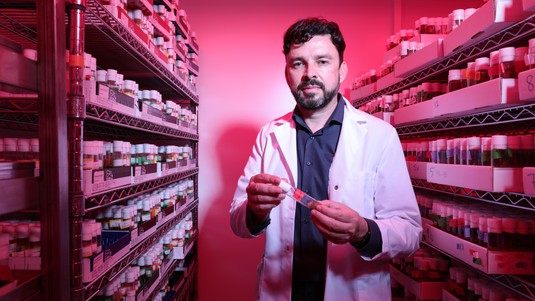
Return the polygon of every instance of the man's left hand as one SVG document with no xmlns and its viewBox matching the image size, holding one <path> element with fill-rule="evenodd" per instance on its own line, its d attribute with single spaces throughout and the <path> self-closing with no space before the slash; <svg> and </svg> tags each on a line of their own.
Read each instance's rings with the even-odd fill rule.
<svg viewBox="0 0 535 301">
<path fill-rule="evenodd" d="M 325 238 L 330 241 L 337 244 L 352 243 L 359 243 L 369 230 L 368 225 L 364 218 L 360 216 L 360 214 L 347 206 L 341 203 L 329 200 L 322 200 L 311 212 L 311 219 Z"/>
</svg>

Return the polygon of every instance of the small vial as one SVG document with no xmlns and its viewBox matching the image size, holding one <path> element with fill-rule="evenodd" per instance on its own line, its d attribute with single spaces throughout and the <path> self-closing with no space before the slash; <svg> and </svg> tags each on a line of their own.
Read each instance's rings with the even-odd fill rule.
<svg viewBox="0 0 535 301">
<path fill-rule="evenodd" d="M 476 69 L 475 71 L 476 66 L 475 62 L 468 62 L 467 65 L 466 76 L 467 86 L 472 86 L 476 84 Z"/>
<path fill-rule="evenodd" d="M 490 80 L 490 77 L 488 73 L 489 65 L 489 58 L 487 57 L 480 57 L 475 60 L 475 83 L 478 84 Z"/>
<path fill-rule="evenodd" d="M 459 69 L 451 69 L 450 71 L 449 69 L 448 80 L 448 92 L 452 92 L 461 89 L 461 73 Z"/>
<path fill-rule="evenodd" d="M 299 189 L 296 188 L 291 186 L 290 184 L 286 182 L 281 180 L 279 184 L 279 186 L 288 196 L 296 201 L 301 204 L 310 209 L 314 209 L 318 204 L 318 201 L 313 198 Z"/>
<path fill-rule="evenodd" d="M 452 11 L 453 15 L 452 31 L 453 30 L 460 26 L 465 19 L 465 13 L 464 9 L 457 9 Z"/>
<path fill-rule="evenodd" d="M 499 50 L 499 55 L 500 77 L 503 78 L 516 78 L 517 76 L 514 65 L 515 59 L 515 48 L 513 47 L 504 47 Z"/>
<path fill-rule="evenodd" d="M 481 137 L 481 165 L 486 166 L 491 166 L 491 157 L 492 141 L 491 137 Z"/>
<path fill-rule="evenodd" d="M 488 217 L 484 215 L 483 215 L 479 217 L 478 237 L 478 242 L 477 242 L 480 246 L 487 247 L 488 243 Z"/>
<path fill-rule="evenodd" d="M 478 243 L 479 239 L 479 219 L 481 215 L 480 213 L 475 212 L 471 212 L 470 215 L 470 241 L 474 243 Z"/>
<path fill-rule="evenodd" d="M 408 52 L 409 48 L 409 41 L 402 41 L 400 44 L 400 57 L 403 58 L 405 57 L 410 53 Z"/>
<path fill-rule="evenodd" d="M 525 56 L 526 56 L 528 52 L 528 48 L 529 47 L 526 46 L 522 47 L 516 47 L 515 50 L 514 68 L 517 75 L 521 72 L 528 70 L 528 67 L 525 61 Z"/>
<path fill-rule="evenodd" d="M 496 167 L 513 167 L 512 158 L 512 153 L 507 144 L 508 136 L 504 135 L 493 135 L 491 141 L 492 145 L 491 154 L 491 166 Z"/>
<path fill-rule="evenodd" d="M 512 167 L 523 167 L 524 162 L 521 161 L 521 140 L 519 135 L 509 135 L 507 138 L 507 147 L 509 150 L 511 155 Z"/>
<path fill-rule="evenodd" d="M 504 248 L 504 236 L 503 231 L 502 220 L 501 218 L 497 218 L 493 217 L 495 218 L 488 218 L 487 220 L 488 232 L 488 247 L 489 249 L 498 250 L 503 250 Z"/>
<path fill-rule="evenodd" d="M 429 19 L 428 17 L 428 22 L 426 28 L 426 34 L 435 34 L 435 18 L 431 17 Z"/>
<path fill-rule="evenodd" d="M 520 242 L 519 237 L 517 230 L 517 220 L 513 218 L 509 217 L 505 217 L 501 219 L 503 232 L 503 249 L 508 250 L 518 250 L 520 245 L 516 244 Z"/>
<path fill-rule="evenodd" d="M 437 142 L 437 149 L 438 161 L 437 163 L 445 164 L 449 163 L 447 161 L 447 144 L 446 139 L 438 139 Z"/>
<path fill-rule="evenodd" d="M 467 159 L 467 165 L 481 165 L 481 141 L 480 137 L 471 137 L 467 139 L 468 148 Z"/>
<path fill-rule="evenodd" d="M 116 140 L 114 141 L 113 142 L 113 167 L 119 167 L 123 166 L 123 143 L 125 142 Z"/>
<path fill-rule="evenodd" d="M 490 80 L 491 79 L 495 79 L 500 77 L 500 73 L 499 56 L 499 50 L 494 51 L 490 52 L 489 59 L 489 67 L 488 72 Z"/>
<path fill-rule="evenodd" d="M 428 17 L 421 17 L 419 20 L 420 28 L 419 33 L 422 34 L 426 34 L 427 32 Z"/>
<path fill-rule="evenodd" d="M 511 243 L 514 249 L 521 250 L 521 251 L 526 250 L 532 250 L 533 246 L 533 236 L 530 235 L 530 222 L 526 219 L 522 218 L 516 221 L 517 236 L 513 238 L 513 242 Z"/>
<path fill-rule="evenodd" d="M 86 170 L 92 170 L 94 165 L 94 145 L 93 141 L 84 141 L 83 144 L 83 169 Z"/>
<path fill-rule="evenodd" d="M 477 11 L 477 9 L 473 8 L 466 8 L 468 9 L 464 9 L 464 20 L 468 19 L 471 15 Z"/>
<path fill-rule="evenodd" d="M 438 163 L 438 159 L 437 144 L 437 140 L 433 140 L 429 142 L 430 146 L 431 160 L 432 163 Z"/>
<path fill-rule="evenodd" d="M 471 221 L 471 212 L 468 210 L 467 210 L 463 212 L 463 221 L 464 219 L 462 234 L 462 238 L 468 241 L 471 241 L 471 225 L 470 227 Z"/>
<path fill-rule="evenodd" d="M 525 62 L 529 70 L 535 68 L 535 38 L 533 38 L 529 40 L 528 45 L 528 52 L 525 57 Z"/>
<path fill-rule="evenodd" d="M 393 99 L 392 95 L 385 95 L 384 100 L 384 112 L 394 112 L 394 108 Z"/>
<path fill-rule="evenodd" d="M 453 152 L 454 164 L 461 164 L 461 144 L 462 138 L 455 138 L 453 142 L 454 146 L 453 147 Z"/>
<path fill-rule="evenodd" d="M 446 158 L 447 164 L 455 164 L 454 159 L 454 139 L 448 139 L 447 141 L 446 154 Z"/>
<path fill-rule="evenodd" d="M 521 135 L 520 138 L 520 152 L 519 157 L 520 155 L 519 161 L 523 163 L 523 167 L 530 167 L 535 166 L 535 148 L 534 143 L 535 145 L 534 135 L 528 134 L 526 135 Z"/>
</svg>

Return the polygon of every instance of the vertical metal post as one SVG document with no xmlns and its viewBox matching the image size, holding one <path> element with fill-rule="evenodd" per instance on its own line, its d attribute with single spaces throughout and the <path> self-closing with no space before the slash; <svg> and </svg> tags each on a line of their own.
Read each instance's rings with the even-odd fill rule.
<svg viewBox="0 0 535 301">
<path fill-rule="evenodd" d="M 71 256 L 72 270 L 71 285 L 74 300 L 85 300 L 84 289 L 82 281 L 82 269 L 81 238 L 83 218 L 85 211 L 83 192 L 83 128 L 85 116 L 85 100 L 83 92 L 84 49 L 85 29 L 85 0 L 70 0 L 67 9 L 69 20 L 68 26 L 69 38 L 68 42 L 69 48 L 69 60 L 67 100 L 67 106 L 69 138 L 69 192 L 71 224 Z"/>
<path fill-rule="evenodd" d="M 69 270 L 70 262 L 68 254 L 69 246 L 68 176 L 64 171 L 68 169 L 67 150 L 67 133 L 65 91 L 65 4 L 63 0 L 44 0 L 36 2 L 37 11 L 38 53 L 38 62 L 37 66 L 38 78 L 39 112 L 40 168 L 40 203 L 42 234 L 42 278 L 43 300 L 64 301 L 70 300 L 70 275 Z"/>
</svg>

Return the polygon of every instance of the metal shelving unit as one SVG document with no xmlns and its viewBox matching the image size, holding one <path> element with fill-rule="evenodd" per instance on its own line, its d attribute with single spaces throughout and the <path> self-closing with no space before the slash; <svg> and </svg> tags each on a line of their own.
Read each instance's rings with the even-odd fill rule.
<svg viewBox="0 0 535 301">
<path fill-rule="evenodd" d="M 440 79 L 446 79 L 448 70 L 459 66 L 475 59 L 476 58 L 489 53 L 502 47 L 513 46 L 520 41 L 524 41 L 535 36 L 535 15 L 516 23 L 507 28 L 492 35 L 473 45 L 461 49 L 445 57 L 441 60 L 421 70 L 394 84 L 365 97 L 354 101 L 352 106 L 358 107 L 382 95 L 396 93 L 427 80 Z"/>
<path fill-rule="evenodd" d="M 401 140 L 428 140 L 440 137 L 454 138 L 460 136 L 471 136 L 490 135 L 494 133 L 511 134 L 519 134 L 534 133 L 535 125 L 535 104 L 530 103 L 512 105 L 500 108 L 483 108 L 454 116 L 437 118 L 404 124 L 395 126 Z M 458 50 L 429 66 L 415 72 L 404 79 L 392 85 L 365 97 L 353 101 L 353 106 L 358 107 L 382 95 L 396 93 L 429 80 L 445 80 L 449 69 L 458 68 L 478 57 L 487 55 L 492 51 L 505 47 L 511 46 L 515 47 L 527 44 L 528 39 L 535 37 L 535 14 L 524 20 L 516 23 L 474 44 Z M 419 179 L 411 179 L 414 189 L 457 197 L 470 202 L 482 202 L 521 210 L 529 212 L 535 212 L 535 197 L 530 196 L 519 193 L 498 193 L 483 191 L 432 183 Z M 479 273 L 501 285 L 509 288 L 530 299 L 535 298 L 535 277 L 519 277 L 512 275 L 489 275 L 479 271 Z M 423 244 L 435 249 L 432 245 L 423 241 Z M 451 258 L 456 259 L 442 251 L 437 249 Z"/>
<path fill-rule="evenodd" d="M 0 97 L 0 127 L 18 131 L 22 130 L 39 131 L 44 145 L 41 156 L 42 160 L 40 186 L 44 196 L 40 202 L 44 241 L 42 260 L 46 274 L 37 273 L 18 288 L 0 297 L 0 300 L 38 299 L 44 297 L 49 300 L 90 300 L 114 278 L 128 267 L 130 263 L 149 249 L 184 218 L 190 212 L 197 220 L 198 196 L 198 178 L 199 168 L 195 167 L 159 178 L 118 188 L 88 196 L 84 195 L 82 183 L 82 144 L 85 138 L 109 140 L 118 139 L 128 139 L 132 141 L 149 141 L 161 145 L 175 143 L 179 145 L 188 144 L 193 147 L 194 157 L 198 157 L 197 147 L 199 136 L 196 129 L 166 126 L 127 115 L 85 102 L 80 79 L 81 69 L 78 64 L 71 64 L 68 71 L 70 80 L 66 90 L 65 51 L 66 44 L 71 59 L 81 58 L 84 51 L 98 58 L 98 67 L 118 69 L 126 78 L 136 81 L 143 89 L 158 90 L 163 97 L 196 110 L 199 104 L 196 88 L 188 79 L 177 75 L 134 34 L 115 17 L 97 0 L 41 1 L 24 0 L 13 3 L 0 3 L 0 36 L 16 42 L 22 48 L 38 49 L 40 64 L 28 73 L 36 77 L 30 87 L 25 81 L 14 85 L 4 73 L 0 75 L 0 87 L 7 91 L 23 91 L 36 96 L 12 97 Z M 133 247 L 115 264 L 90 283 L 83 283 L 81 275 L 81 237 L 82 223 L 86 214 L 107 206 L 119 203 L 187 178 L 193 178 L 196 192 L 193 201 L 181 206 L 174 216 L 158 227 L 155 231 Z M 172 263 L 167 275 L 159 280 L 158 287 L 162 287 L 179 262 Z M 197 233 L 188 243 L 190 250 L 195 251 Z M 180 21 L 175 24 L 181 28 L 180 34 L 187 38 L 184 23 Z M 128 5 L 137 6 L 141 1 L 129 1 Z M 171 8 L 171 4 L 165 0 L 158 0 Z M 195 286 L 184 286 L 184 289 L 195 290 Z M 37 98 L 37 92 L 45 97 Z M 198 44 L 189 50 L 198 49 Z"/>
</svg>

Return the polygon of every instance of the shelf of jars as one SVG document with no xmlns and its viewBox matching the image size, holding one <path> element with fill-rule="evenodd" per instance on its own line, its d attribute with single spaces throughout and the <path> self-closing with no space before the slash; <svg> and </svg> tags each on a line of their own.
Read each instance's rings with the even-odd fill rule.
<svg viewBox="0 0 535 301">
<path fill-rule="evenodd" d="M 353 106 L 358 107 L 364 105 L 372 100 L 381 96 L 396 93 L 421 83 L 427 80 L 438 80 L 443 81 L 446 79 L 448 70 L 464 64 L 470 61 L 487 54 L 494 50 L 507 46 L 512 46 L 521 41 L 525 41 L 535 36 L 535 16 L 533 15 L 508 27 L 470 46 L 464 47 L 457 50 L 422 68 L 416 70 L 409 75 L 399 79 L 400 80 L 380 90 L 367 93 L 364 95 L 351 99 Z"/>
<path fill-rule="evenodd" d="M 109 133 L 118 137 L 131 136 L 144 137 L 154 139 L 154 134 L 170 138 L 186 139 L 196 141 L 198 140 L 198 135 L 196 127 L 194 124 L 174 118 L 174 123 L 159 123 L 117 112 L 91 103 L 86 103 L 86 122 L 84 125 L 85 130 L 97 133 Z"/>
<path fill-rule="evenodd" d="M 495 192 L 483 191 L 434 183 L 432 183 L 422 179 L 410 179 L 414 188 L 434 192 L 438 192 L 442 194 L 445 194 L 481 202 L 485 202 L 493 204 L 503 205 L 525 210 L 535 211 L 535 197 L 519 193 L 503 192 Z"/>
<path fill-rule="evenodd" d="M 454 260 L 458 265 L 465 266 L 472 271 L 476 271 L 477 275 L 482 278 L 488 279 L 494 282 L 499 285 L 510 289 L 526 298 L 531 299 L 535 298 L 535 280 L 534 276 L 524 275 L 491 274 L 485 273 L 472 268 L 470 265 L 456 258 L 447 252 L 436 247 L 432 244 L 422 240 L 422 244 L 427 247 L 443 254 Z"/>
<path fill-rule="evenodd" d="M 191 300 L 190 297 L 191 295 L 195 295 L 195 289 L 196 281 L 198 270 L 198 265 L 196 264 L 190 269 L 188 269 L 188 274 L 183 273 L 178 274 L 178 280 L 172 288 L 169 294 L 171 300 L 177 300 L 181 301 L 186 300 Z"/>
<path fill-rule="evenodd" d="M 149 49 L 148 37 L 134 24 L 126 26 L 121 22 L 121 18 L 129 18 L 124 11 L 119 9 L 117 17 L 96 0 L 88 0 L 86 4 L 88 9 L 85 14 L 86 20 L 85 32 L 86 36 L 85 51 L 99 57 L 99 67 L 106 69 L 113 68 L 121 71 L 128 78 L 137 82 L 145 89 L 157 89 L 166 98 L 186 98 L 198 103 L 198 96 L 189 83 L 188 79 L 182 78 L 170 70 L 167 64 L 156 52 Z M 122 60 L 116 60 L 119 56 Z"/>
<path fill-rule="evenodd" d="M 173 260 L 166 270 L 161 273 L 157 284 L 154 286 L 152 291 L 144 294 L 145 298 L 142 300 L 155 300 L 156 296 L 167 286 L 172 275 L 178 270 L 184 271 L 184 272 L 189 274 L 195 267 L 195 262 L 189 266 L 184 268 L 185 258 L 178 260 Z M 193 254 L 189 252 L 193 249 L 198 238 L 198 233 L 196 232 L 190 239 L 184 251 L 185 257 Z M 185 290 L 188 291 L 187 287 Z"/>
<path fill-rule="evenodd" d="M 90 300 L 96 296 L 100 292 L 104 292 L 108 286 L 116 280 L 130 268 L 134 262 L 139 264 L 139 257 L 144 257 L 157 246 L 159 242 L 163 241 L 164 237 L 175 231 L 177 226 L 187 217 L 197 210 L 198 204 L 198 199 L 194 199 L 179 207 L 175 214 L 162 220 L 156 217 L 150 220 L 161 220 L 156 225 L 152 226 L 152 230 L 143 235 L 142 239 L 138 239 L 132 234 L 124 235 L 123 231 L 106 233 L 108 238 L 113 237 L 111 245 L 105 246 L 104 233 L 102 233 L 103 253 L 108 253 L 108 259 L 104 259 L 104 263 L 111 260 L 103 267 L 97 269 L 94 265 L 89 263 L 99 259 L 98 253 L 86 259 L 86 269 L 95 269 L 84 273 L 85 279 L 91 281 L 82 281 L 85 283 L 82 291 L 77 291 L 73 299 L 80 300 Z M 184 245 L 183 250 L 191 251 L 195 243 L 197 235 L 196 230 L 192 230 L 192 234 Z M 160 283 L 160 275 L 158 270 L 156 277 L 151 277 L 154 282 Z M 174 261 L 166 261 L 166 265 L 179 265 Z M 143 297 L 144 292 L 135 294 L 141 296 L 145 301 L 147 296 Z M 158 284 L 152 282 L 149 286 L 153 288 Z M 181 251 L 182 256 L 182 260 L 186 254 L 185 251 Z M 164 270 L 169 271 L 168 266 Z M 103 250 L 107 247 L 107 251 Z"/>
<path fill-rule="evenodd" d="M 535 128 L 535 104 L 530 103 L 528 104 L 520 105 L 501 109 L 497 109 L 458 117 L 444 117 L 434 120 L 426 120 L 409 124 L 395 125 L 396 129 L 401 139 L 414 139 L 441 135 L 447 136 L 462 131 L 463 135 L 477 135 L 493 133 L 506 133 L 504 134 L 524 132 L 529 130 Z"/>
<path fill-rule="evenodd" d="M 138 196 L 165 186 L 183 179 L 197 175 L 199 171 L 198 167 L 178 172 L 166 176 L 158 177 L 152 180 L 147 181 L 113 189 L 100 193 L 96 193 L 85 197 L 85 207 L 82 211 L 86 212 L 98 209 L 108 205 L 120 202 L 133 197 Z"/>
</svg>

